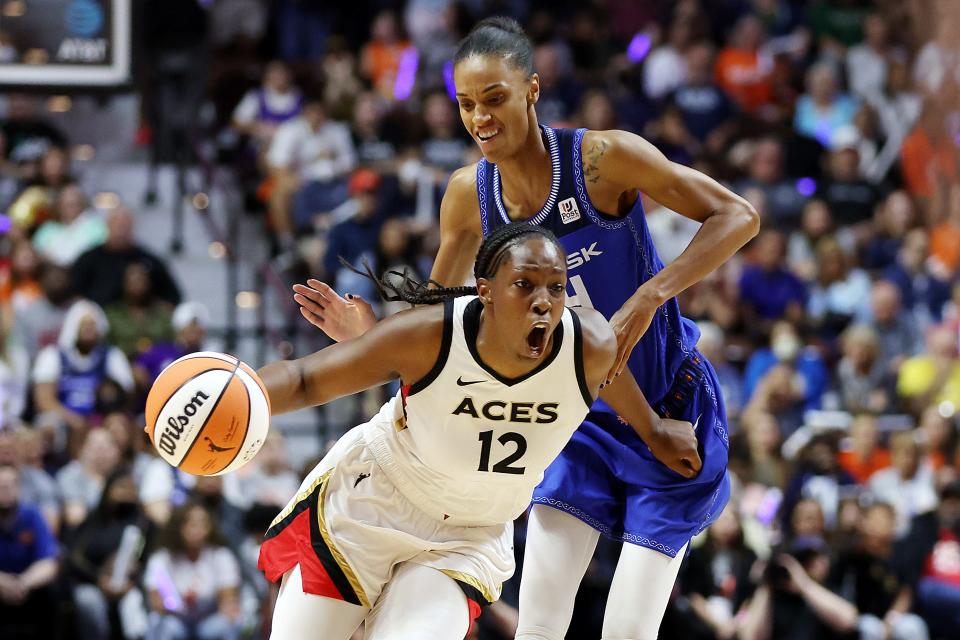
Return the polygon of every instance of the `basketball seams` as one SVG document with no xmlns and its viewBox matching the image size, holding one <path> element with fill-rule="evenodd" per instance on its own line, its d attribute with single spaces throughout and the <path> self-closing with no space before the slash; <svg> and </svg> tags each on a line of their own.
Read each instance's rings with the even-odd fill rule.
<svg viewBox="0 0 960 640">
<path fill-rule="evenodd" d="M 204 421 L 199 427 L 193 440 L 188 447 L 185 453 L 179 460 L 176 466 L 180 466 L 187 458 L 200 439 L 200 435 L 215 412 L 225 394 L 226 391 L 230 384 L 236 376 L 236 373 L 240 366 L 241 362 L 237 357 L 234 368 L 220 392 Z M 245 392 L 249 393 L 244 386 Z"/>
</svg>

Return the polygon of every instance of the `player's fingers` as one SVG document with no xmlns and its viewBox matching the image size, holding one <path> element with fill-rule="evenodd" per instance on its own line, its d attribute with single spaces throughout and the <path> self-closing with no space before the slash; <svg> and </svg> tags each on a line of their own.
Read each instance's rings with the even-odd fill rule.
<svg viewBox="0 0 960 640">
<path fill-rule="evenodd" d="M 347 294 L 347 299 L 351 302 L 356 304 L 361 307 L 372 309 L 372 305 L 362 297 L 357 295 L 351 294 Z"/>
<path fill-rule="evenodd" d="M 326 299 L 321 292 L 308 285 L 297 283 L 292 286 L 294 291 L 312 300 L 320 302 L 326 301 Z"/>
<path fill-rule="evenodd" d="M 335 300 L 343 301 L 343 299 L 334 289 L 324 282 L 314 279 L 308 279 L 307 283 L 326 299 L 332 301 L 337 301 Z"/>
<path fill-rule="evenodd" d="M 701 471 L 702 467 L 702 461 L 699 454 L 695 448 L 688 459 L 695 476 Z"/>
<path fill-rule="evenodd" d="M 302 309 L 306 309 L 314 313 L 322 314 L 326 309 L 321 305 L 313 301 L 301 294 L 295 293 L 293 297 L 295 301 Z"/>
<path fill-rule="evenodd" d="M 323 317 L 314 313 L 303 307 L 301 307 L 300 310 L 302 316 L 309 322 L 314 326 L 322 330 L 324 329 L 324 321 Z"/>
</svg>

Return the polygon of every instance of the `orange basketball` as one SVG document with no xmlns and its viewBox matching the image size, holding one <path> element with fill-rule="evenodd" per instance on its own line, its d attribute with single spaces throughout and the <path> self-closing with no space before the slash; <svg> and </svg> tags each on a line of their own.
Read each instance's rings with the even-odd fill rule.
<svg viewBox="0 0 960 640">
<path fill-rule="evenodd" d="M 254 370 L 233 356 L 214 352 L 199 352 L 182 357 L 165 368 L 151 387 L 146 404 L 146 431 L 160 456 L 170 464 L 194 475 L 217 475 L 238 469 L 252 459 L 262 445 L 269 430 L 270 406 L 266 390 Z"/>
</svg>

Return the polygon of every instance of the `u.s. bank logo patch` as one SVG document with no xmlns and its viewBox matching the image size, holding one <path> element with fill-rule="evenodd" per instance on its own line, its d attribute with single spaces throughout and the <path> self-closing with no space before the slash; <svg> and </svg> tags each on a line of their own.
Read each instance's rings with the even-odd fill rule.
<svg viewBox="0 0 960 640">
<path fill-rule="evenodd" d="M 575 199 L 573 196 L 560 202 L 558 206 L 560 212 L 562 223 L 567 224 L 580 219 L 581 215 Z"/>
</svg>

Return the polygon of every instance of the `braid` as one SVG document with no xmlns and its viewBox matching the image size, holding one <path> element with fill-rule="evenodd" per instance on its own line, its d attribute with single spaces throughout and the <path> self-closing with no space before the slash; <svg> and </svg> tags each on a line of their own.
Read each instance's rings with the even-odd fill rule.
<svg viewBox="0 0 960 640">
<path fill-rule="evenodd" d="M 342 265 L 350 270 L 371 280 L 383 301 L 400 301 L 415 305 L 428 305 L 442 303 L 449 299 L 467 295 L 477 295 L 476 286 L 445 287 L 433 280 L 417 281 L 406 268 L 402 271 L 390 270 L 385 273 L 383 278 L 377 277 L 369 263 L 364 259 L 362 270 L 355 267 L 341 257 L 340 261 Z M 474 267 L 474 278 L 492 278 L 501 265 L 508 250 L 522 241 L 526 236 L 537 235 L 546 238 L 562 250 L 562 246 L 554 234 L 548 229 L 527 223 L 517 223 L 500 227 L 485 238 L 478 252 Z"/>
</svg>

